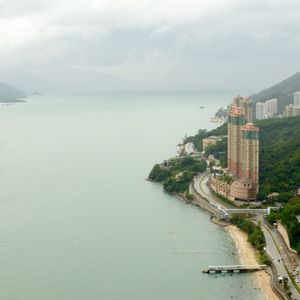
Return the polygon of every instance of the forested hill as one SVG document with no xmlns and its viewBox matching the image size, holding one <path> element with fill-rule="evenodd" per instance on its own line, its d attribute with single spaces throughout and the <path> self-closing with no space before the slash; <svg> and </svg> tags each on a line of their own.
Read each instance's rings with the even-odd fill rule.
<svg viewBox="0 0 300 300">
<path fill-rule="evenodd" d="M 27 96 L 24 92 L 17 89 L 3 82 L 0 82 L 0 102 L 16 102 L 21 101 L 19 100 L 27 97 Z"/>
<path fill-rule="evenodd" d="M 271 119 L 255 122 L 260 129 L 260 174 L 261 192 L 266 194 L 273 191 L 282 192 L 288 192 L 300 187 L 300 116 L 296 117 L 277 119 Z"/>
<path fill-rule="evenodd" d="M 291 96 L 294 92 L 300 91 L 300 72 L 298 72 L 293 75 L 279 83 L 272 86 L 273 87 L 267 88 L 265 89 L 256 94 L 250 95 L 249 98 L 255 102 L 267 100 L 274 97 L 274 96 L 278 94 L 282 94 L 287 96 Z"/>
<path fill-rule="evenodd" d="M 260 129 L 260 196 L 262 197 L 274 191 L 279 192 L 291 192 L 300 186 L 300 116 L 294 117 L 278 119 L 271 119 L 259 121 L 255 123 Z M 202 139 L 211 135 L 227 135 L 227 123 L 209 132 L 201 132 L 194 136 L 188 138 L 186 142 L 193 142 L 198 149 L 202 151 Z M 226 164 L 226 159 L 222 160 L 222 156 L 227 154 L 227 139 L 217 145 L 208 147 L 209 154 L 213 154 L 219 158 Z"/>
<path fill-rule="evenodd" d="M 300 91 L 300 72 L 298 72 L 293 75 L 279 83 L 272 86 L 273 87 L 267 88 L 265 89 L 256 94 L 250 95 L 249 98 L 254 102 L 252 103 L 260 102 L 264 102 L 269 99 L 276 98 L 278 99 L 278 113 L 283 113 L 285 106 L 293 103 L 293 93 Z M 255 112 L 255 106 L 254 104 L 253 109 Z"/>
<path fill-rule="evenodd" d="M 276 84 L 257 93 L 249 96 L 253 103 L 253 115 L 255 118 L 256 107 L 255 102 L 264 102 L 267 100 L 274 98 L 278 99 L 278 113 L 281 114 L 284 112 L 285 106 L 293 103 L 293 93 L 300 91 L 300 72 L 298 72 L 293 75 L 277 84 Z M 215 116 L 219 117 L 223 117 L 227 115 L 227 110 L 223 108 L 220 108 L 215 115 Z"/>
</svg>

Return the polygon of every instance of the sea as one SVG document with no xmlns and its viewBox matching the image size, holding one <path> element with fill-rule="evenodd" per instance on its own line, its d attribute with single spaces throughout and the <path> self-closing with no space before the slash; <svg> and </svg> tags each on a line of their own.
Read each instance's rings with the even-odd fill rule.
<svg viewBox="0 0 300 300">
<path fill-rule="evenodd" d="M 229 103 L 232 95 L 223 92 L 209 93 L 150 94 L 142 93 L 108 93 L 95 96 L 56 96 L 38 95 L 29 97 L 26 103 L 0 106 L 0 300 L 73 300 L 77 299 L 130 300 L 264 299 L 252 274 L 227 275 L 223 276 L 202 274 L 202 270 L 209 265 L 238 264 L 237 248 L 228 233 L 221 227 L 212 223 L 208 213 L 164 192 L 160 184 L 145 181 L 154 164 L 176 155 L 178 141 L 186 135 L 196 134 L 199 129 L 210 129 L 220 125 L 208 122 L 218 108 Z"/>
</svg>

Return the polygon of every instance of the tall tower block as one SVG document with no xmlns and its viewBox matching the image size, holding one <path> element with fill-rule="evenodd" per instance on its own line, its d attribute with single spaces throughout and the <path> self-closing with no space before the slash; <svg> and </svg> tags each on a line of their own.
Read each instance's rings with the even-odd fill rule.
<svg viewBox="0 0 300 300">
<path fill-rule="evenodd" d="M 256 184 L 258 184 L 259 178 L 259 129 L 252 124 L 254 123 L 248 123 L 242 127 L 241 131 L 242 135 L 242 140 L 241 144 L 242 150 L 242 158 L 241 179 L 250 179 Z"/>
<path fill-rule="evenodd" d="M 241 129 L 246 123 L 246 119 L 242 111 L 242 108 L 232 104 L 230 111 L 228 115 L 228 168 L 232 175 L 239 177 L 241 173 L 241 140 L 242 138 L 241 133 Z"/>
<path fill-rule="evenodd" d="M 252 104 L 251 100 L 250 100 L 246 97 L 240 101 L 240 106 L 242 109 L 243 114 L 245 117 L 247 121 L 247 123 L 252 123 L 252 115 L 253 113 L 252 108 Z"/>
</svg>

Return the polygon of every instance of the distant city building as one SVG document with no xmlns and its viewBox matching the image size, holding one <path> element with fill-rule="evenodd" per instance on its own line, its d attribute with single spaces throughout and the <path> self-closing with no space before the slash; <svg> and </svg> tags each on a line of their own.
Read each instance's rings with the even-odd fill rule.
<svg viewBox="0 0 300 300">
<path fill-rule="evenodd" d="M 300 104 L 300 91 L 296 92 L 294 94 L 294 104 L 295 106 L 299 106 Z"/>
<path fill-rule="evenodd" d="M 210 178 L 210 185 L 213 190 L 231 200 L 247 200 L 249 201 L 256 200 L 256 195 L 258 191 L 259 171 L 259 130 L 252 122 L 252 108 L 250 100 L 236 96 L 233 100 L 228 117 L 228 171 L 225 177 L 221 174 L 212 174 Z M 274 109 L 271 104 L 276 102 L 274 101 L 270 101 L 272 109 Z"/>
<path fill-rule="evenodd" d="M 285 117 L 289 117 L 293 116 L 293 111 L 294 105 L 292 104 L 285 106 L 284 115 Z"/>
<path fill-rule="evenodd" d="M 272 118 L 275 114 L 277 114 L 278 99 L 274 98 L 275 99 L 271 99 L 267 101 L 266 100 L 267 112 L 268 117 Z"/>
<path fill-rule="evenodd" d="M 209 145 L 214 145 L 218 143 L 216 142 L 222 141 L 222 137 L 214 136 L 209 136 L 209 137 L 202 140 L 203 151 L 204 149 L 204 152 Z"/>
<path fill-rule="evenodd" d="M 264 119 L 264 103 L 261 102 L 257 102 L 256 105 L 256 119 L 260 120 Z"/>
<path fill-rule="evenodd" d="M 296 105 L 296 106 L 292 104 L 285 106 L 284 116 L 286 117 L 299 116 L 300 114 L 300 105 Z"/>
<path fill-rule="evenodd" d="M 274 117 L 274 115 L 276 115 L 278 111 L 277 107 L 278 105 L 278 100 L 274 98 L 274 99 L 267 100 L 265 103 L 260 102 L 256 103 L 256 119 L 260 120 Z"/>
<path fill-rule="evenodd" d="M 300 105 L 296 106 L 294 106 L 293 109 L 293 116 L 299 116 L 300 114 Z"/>
</svg>

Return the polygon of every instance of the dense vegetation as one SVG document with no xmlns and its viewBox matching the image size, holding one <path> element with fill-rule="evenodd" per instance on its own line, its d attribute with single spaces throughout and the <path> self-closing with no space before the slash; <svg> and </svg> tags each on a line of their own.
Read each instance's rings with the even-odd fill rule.
<svg viewBox="0 0 300 300">
<path fill-rule="evenodd" d="M 213 135 L 216 136 L 227 135 L 227 124 L 222 124 L 224 125 L 220 126 L 217 128 L 210 131 L 203 130 L 199 130 L 197 134 L 193 136 L 191 136 L 186 139 L 186 143 L 193 143 L 198 151 L 203 151 L 202 142 L 203 139 Z"/>
<path fill-rule="evenodd" d="M 300 224 L 296 217 L 300 212 L 300 198 L 294 198 L 287 203 L 283 207 L 279 212 L 273 211 L 271 213 L 267 218 L 268 221 L 272 224 L 280 220 L 283 225 L 287 228 L 287 230 L 289 237 L 291 246 L 296 250 L 299 255 L 300 255 Z"/>
<path fill-rule="evenodd" d="M 221 164 L 221 166 L 225 168 L 227 165 L 227 138 L 225 138 L 221 141 L 217 142 L 217 144 L 215 145 L 208 145 L 206 148 L 205 152 L 207 156 L 211 154 L 214 155 L 214 158 L 219 159 Z"/>
<path fill-rule="evenodd" d="M 249 220 L 246 219 L 239 216 L 234 216 L 231 218 L 231 222 L 242 230 L 247 233 L 248 237 L 248 240 L 254 247 L 256 249 L 260 252 L 260 260 L 262 264 L 270 264 L 270 262 L 264 251 L 265 243 L 266 245 L 264 235 L 259 225 L 255 225 L 254 223 Z"/>
<path fill-rule="evenodd" d="M 300 186 L 300 117 L 289 117 L 291 118 L 273 119 L 258 121 L 255 123 L 260 129 L 260 192 L 258 196 L 259 199 L 265 199 L 268 194 L 274 192 L 280 192 L 279 198 L 273 200 L 280 202 L 286 202 L 292 195 L 294 190 Z M 227 148 L 227 141 L 225 138 L 223 141 L 208 147 L 207 154 L 214 154 L 216 158 L 220 158 L 222 166 L 226 166 Z M 227 132 L 227 123 L 216 129 L 205 133 L 201 132 L 194 136 L 188 138 L 188 141 L 195 142 L 195 145 L 200 145 L 202 151 L 202 139 L 211 135 L 225 135 Z"/>
<path fill-rule="evenodd" d="M 292 118 L 272 119 L 257 122 L 257 125 L 260 129 L 260 194 L 261 198 L 274 191 L 279 193 L 286 192 L 292 192 L 299 187 L 300 183 L 300 117 L 290 117 Z"/>
<path fill-rule="evenodd" d="M 162 165 L 156 164 L 151 171 L 148 177 L 150 180 L 163 183 L 164 190 L 170 193 L 184 193 L 188 194 L 188 190 L 189 184 L 194 176 L 198 173 L 204 172 L 208 164 L 203 160 L 196 159 L 189 157 L 184 157 L 186 158 L 181 158 L 169 160 L 166 165 Z"/>
</svg>

